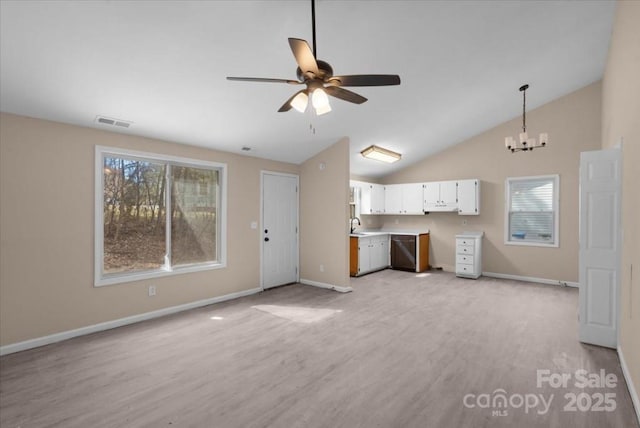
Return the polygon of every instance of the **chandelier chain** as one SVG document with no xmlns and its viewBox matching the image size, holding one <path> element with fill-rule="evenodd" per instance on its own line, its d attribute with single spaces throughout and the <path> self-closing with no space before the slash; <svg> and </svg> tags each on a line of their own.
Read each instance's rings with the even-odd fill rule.
<svg viewBox="0 0 640 428">
<path fill-rule="evenodd" d="M 523 92 L 523 132 L 526 132 L 526 89 L 524 89 Z"/>
</svg>

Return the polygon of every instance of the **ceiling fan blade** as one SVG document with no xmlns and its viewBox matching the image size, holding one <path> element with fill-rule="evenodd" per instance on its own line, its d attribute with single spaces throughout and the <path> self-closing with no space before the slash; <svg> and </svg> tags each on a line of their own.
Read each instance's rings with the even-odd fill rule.
<svg viewBox="0 0 640 428">
<path fill-rule="evenodd" d="M 243 77 L 227 77 L 227 80 L 237 81 L 260 82 L 280 83 L 295 84 L 302 84 L 302 82 L 295 80 L 284 79 L 266 78 Z"/>
<path fill-rule="evenodd" d="M 303 74 L 309 72 L 313 73 L 314 75 L 318 75 L 318 68 L 315 56 L 314 56 L 313 52 L 308 44 L 305 40 L 294 38 L 289 38 L 289 43 L 297 63 Z"/>
<path fill-rule="evenodd" d="M 332 84 L 336 84 L 339 86 L 379 86 L 400 85 L 400 77 L 397 75 L 375 75 L 356 75 L 334 76 L 329 79 L 327 83 Z"/>
<path fill-rule="evenodd" d="M 358 94 L 348 90 L 335 86 L 328 86 L 324 88 L 326 93 L 337 98 L 353 103 L 357 104 L 361 104 L 367 101 L 368 99 Z"/>
<path fill-rule="evenodd" d="M 297 92 L 292 96 L 282 105 L 278 111 L 279 112 L 285 112 L 289 111 L 293 107 L 291 104 L 292 101 L 298 94 L 307 92 L 307 89 L 304 89 Z"/>
</svg>

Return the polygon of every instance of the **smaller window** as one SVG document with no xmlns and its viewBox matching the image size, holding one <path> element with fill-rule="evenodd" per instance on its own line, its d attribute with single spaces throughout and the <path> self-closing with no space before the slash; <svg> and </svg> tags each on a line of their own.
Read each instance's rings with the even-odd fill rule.
<svg viewBox="0 0 640 428">
<path fill-rule="evenodd" d="M 505 244 L 558 247 L 559 203 L 559 175 L 550 175 L 548 176 L 524 177 L 515 177 L 507 178 L 505 186 Z"/>
</svg>

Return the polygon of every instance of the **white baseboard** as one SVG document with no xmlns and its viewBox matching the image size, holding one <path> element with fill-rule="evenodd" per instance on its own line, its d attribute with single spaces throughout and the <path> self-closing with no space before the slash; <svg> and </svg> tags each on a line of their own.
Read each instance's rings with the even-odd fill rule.
<svg viewBox="0 0 640 428">
<path fill-rule="evenodd" d="M 619 346 L 617 349 L 624 378 L 634 406 L 639 425 L 640 425 L 640 400 L 637 392 L 633 383 L 621 348 Z"/>
<path fill-rule="evenodd" d="M 514 275 L 498 273 L 488 272 L 483 272 L 482 275 L 495 278 L 515 280 L 531 282 L 545 284 L 553 285 L 568 286 L 578 288 L 579 284 L 578 282 L 555 280 L 542 278 Z"/>
<path fill-rule="evenodd" d="M 161 309 L 127 317 L 66 331 L 7 345 L 0 347 L 0 356 L 22 351 L 58 342 L 72 338 L 115 328 L 143 321 L 196 308 L 205 306 L 254 294 L 263 291 L 261 287 L 251 289 L 193 302 Z"/>
<path fill-rule="evenodd" d="M 326 283 L 314 281 L 306 279 L 301 278 L 299 282 L 303 284 L 336 291 L 343 293 L 347 293 L 353 291 L 353 287 L 346 287 L 338 286 Z"/>
</svg>

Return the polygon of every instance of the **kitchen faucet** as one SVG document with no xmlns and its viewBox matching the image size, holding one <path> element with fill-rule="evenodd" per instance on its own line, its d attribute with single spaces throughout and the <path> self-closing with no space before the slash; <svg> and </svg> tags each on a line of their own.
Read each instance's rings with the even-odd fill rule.
<svg viewBox="0 0 640 428">
<path fill-rule="evenodd" d="M 350 228 L 350 233 L 354 233 L 355 229 L 355 227 L 353 225 L 353 221 L 356 220 L 358 225 L 361 225 L 361 222 L 359 218 L 358 217 L 354 217 L 350 219 L 350 224 L 351 230 Z"/>
</svg>

